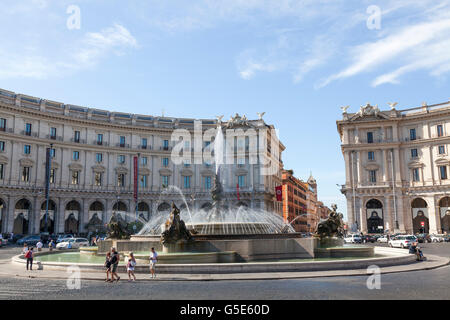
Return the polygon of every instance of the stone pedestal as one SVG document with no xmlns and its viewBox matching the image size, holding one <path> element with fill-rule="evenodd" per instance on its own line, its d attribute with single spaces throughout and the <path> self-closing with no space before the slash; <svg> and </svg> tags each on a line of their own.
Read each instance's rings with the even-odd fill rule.
<svg viewBox="0 0 450 320">
<path fill-rule="evenodd" d="M 332 237 L 333 238 L 327 237 L 326 238 L 320 239 L 318 242 L 318 248 L 324 248 L 337 247 L 341 247 L 344 245 L 344 241 L 342 238 L 338 238 Z"/>
</svg>

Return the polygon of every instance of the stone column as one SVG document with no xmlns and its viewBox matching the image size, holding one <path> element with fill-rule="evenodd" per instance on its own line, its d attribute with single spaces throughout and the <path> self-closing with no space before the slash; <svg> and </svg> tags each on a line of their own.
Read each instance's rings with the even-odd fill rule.
<svg viewBox="0 0 450 320">
<path fill-rule="evenodd" d="M 65 215 L 64 198 L 59 198 L 58 201 L 57 207 L 58 219 L 59 220 L 55 221 L 55 229 L 57 233 L 64 233 L 65 225 Z"/>
<path fill-rule="evenodd" d="M 8 196 L 8 200 L 6 218 L 4 222 L 5 223 L 6 221 L 6 231 L 10 233 L 11 232 L 13 231 L 14 223 L 14 216 L 15 204 L 15 200 L 12 196 Z"/>
<path fill-rule="evenodd" d="M 359 207 L 360 225 L 360 231 L 364 233 L 367 233 L 367 220 L 366 209 L 363 204 L 363 200 L 361 196 L 359 199 Z"/>
<path fill-rule="evenodd" d="M 80 233 L 83 233 L 87 231 L 86 226 L 86 225 L 88 222 L 88 218 L 89 204 L 88 199 L 82 199 L 81 210 L 81 211 L 79 214 L 80 218 L 79 219 L 79 227 Z"/>
<path fill-rule="evenodd" d="M 429 225 L 429 232 L 430 234 L 435 233 L 435 234 L 440 233 L 440 222 L 439 207 L 435 204 L 435 200 L 433 196 L 429 196 L 431 197 L 426 197 L 425 200 L 426 200 L 428 205 Z"/>
</svg>

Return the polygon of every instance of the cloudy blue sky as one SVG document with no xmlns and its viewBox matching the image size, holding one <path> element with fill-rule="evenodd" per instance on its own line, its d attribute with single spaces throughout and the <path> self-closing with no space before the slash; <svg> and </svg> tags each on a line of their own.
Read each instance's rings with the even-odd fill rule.
<svg viewBox="0 0 450 320">
<path fill-rule="evenodd" d="M 227 118 L 237 112 L 256 119 L 256 112 L 266 111 L 265 120 L 280 129 L 280 137 L 287 148 L 284 154 L 285 167 L 293 169 L 298 177 L 307 179 L 311 171 L 319 183 L 319 197 L 327 204 L 337 202 L 340 210 L 345 211 L 345 200 L 335 184 L 344 183 L 345 173 L 335 121 L 341 117 L 340 106 L 349 105 L 351 113 L 367 102 L 388 108 L 387 102 L 399 102 L 398 109 L 419 106 L 425 101 L 430 104 L 449 100 L 450 44 L 450 0 L 384 0 L 378 1 L 326 0 L 191 0 L 139 0 L 129 1 L 107 0 L 72 1 L 60 0 L 1 0 L 0 13 L 0 88 L 76 105 L 143 114 L 199 118 L 212 118 L 221 113 Z M 79 29 L 77 22 L 75 9 L 79 7 Z"/>
</svg>

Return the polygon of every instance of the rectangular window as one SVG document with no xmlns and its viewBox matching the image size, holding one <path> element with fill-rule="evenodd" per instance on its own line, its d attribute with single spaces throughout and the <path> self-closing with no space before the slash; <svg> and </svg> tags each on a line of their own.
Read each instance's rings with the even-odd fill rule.
<svg viewBox="0 0 450 320">
<path fill-rule="evenodd" d="M 22 172 L 22 176 L 21 178 L 23 182 L 29 182 L 30 180 L 30 167 L 23 167 Z"/>
<path fill-rule="evenodd" d="M 169 158 L 164 158 L 163 157 L 162 162 L 163 167 L 168 167 L 169 163 Z"/>
<path fill-rule="evenodd" d="M 376 170 L 370 170 L 369 173 L 369 181 L 372 183 L 376 183 Z"/>
<path fill-rule="evenodd" d="M 245 180 L 246 176 L 242 175 L 240 176 L 238 176 L 238 181 L 239 187 L 245 187 Z"/>
<path fill-rule="evenodd" d="M 120 136 L 119 141 L 120 147 L 125 147 L 125 136 Z"/>
<path fill-rule="evenodd" d="M 410 140 L 415 140 L 417 139 L 416 134 L 416 129 L 414 128 L 412 129 L 410 129 Z"/>
<path fill-rule="evenodd" d="M 373 132 L 367 132 L 367 143 L 373 143 Z"/>
<path fill-rule="evenodd" d="M 26 123 L 25 128 L 25 134 L 29 136 L 31 135 L 32 125 L 31 123 Z"/>
<path fill-rule="evenodd" d="M 441 155 L 445 154 L 445 146 L 439 146 L 438 150 L 439 148 L 439 154 Z"/>
<path fill-rule="evenodd" d="M 73 151 L 73 160 L 77 161 L 78 159 L 79 161 L 79 151 Z"/>
<path fill-rule="evenodd" d="M 0 141 L 0 151 L 5 151 L 5 142 L 4 141 Z"/>
<path fill-rule="evenodd" d="M 418 156 L 418 150 L 416 149 L 411 149 L 411 157 L 413 158 L 417 158 Z"/>
<path fill-rule="evenodd" d="M 141 165 L 146 166 L 148 162 L 148 158 L 146 157 L 141 157 Z"/>
<path fill-rule="evenodd" d="M 442 137 L 444 135 L 443 130 L 443 125 L 437 125 L 437 133 L 438 137 Z"/>
<path fill-rule="evenodd" d="M 97 153 L 96 156 L 96 161 L 97 163 L 101 163 L 103 159 L 102 153 Z"/>
<path fill-rule="evenodd" d="M 185 189 L 189 189 L 190 187 L 190 176 L 184 176 L 183 179 L 184 183 L 183 185 Z"/>
<path fill-rule="evenodd" d="M 74 131 L 74 142 L 79 143 L 80 141 L 80 131 Z"/>
<path fill-rule="evenodd" d="M 168 187 L 169 183 L 169 176 L 162 176 L 162 186 L 164 187 Z"/>
<path fill-rule="evenodd" d="M 4 164 L 0 164 L 0 180 L 3 180 L 4 176 Z"/>
<path fill-rule="evenodd" d="M 439 169 L 440 175 L 440 179 L 442 180 L 446 180 L 447 178 L 447 166 L 440 166 Z"/>
<path fill-rule="evenodd" d="M 209 176 L 205 176 L 204 179 L 204 188 L 207 189 L 211 189 L 211 177 Z"/>
<path fill-rule="evenodd" d="M 98 145 L 102 145 L 103 143 L 103 134 L 97 134 L 97 143 Z"/>
<path fill-rule="evenodd" d="M 0 118 L 0 129 L 1 131 L 5 131 L 6 129 L 6 119 L 2 118 Z"/>
<path fill-rule="evenodd" d="M 79 183 L 79 171 L 72 171 L 72 175 L 71 184 L 74 185 L 78 185 Z"/>
<path fill-rule="evenodd" d="M 142 149 L 147 149 L 147 140 L 146 138 L 142 138 L 141 141 L 141 145 Z"/>
<path fill-rule="evenodd" d="M 147 175 L 143 175 L 142 177 L 141 175 L 140 183 L 141 181 L 140 185 L 141 187 L 146 188 L 147 186 Z"/>
<path fill-rule="evenodd" d="M 124 164 L 125 162 L 125 155 L 119 155 L 118 158 L 118 163 L 120 164 Z"/>
<path fill-rule="evenodd" d="M 55 158 L 56 154 L 56 152 L 54 148 L 51 148 L 50 150 L 50 154 L 51 158 Z"/>
<path fill-rule="evenodd" d="M 368 154 L 368 160 L 375 160 L 375 156 L 373 151 L 369 151 Z"/>
<path fill-rule="evenodd" d="M 50 138 L 52 139 L 56 139 L 56 128 L 52 127 L 50 129 Z"/>
<path fill-rule="evenodd" d="M 94 185 L 97 186 L 101 186 L 102 184 L 102 173 L 100 172 L 95 172 L 94 181 Z"/>
<path fill-rule="evenodd" d="M 119 175 L 118 173 L 117 180 L 117 185 L 120 187 L 124 187 L 125 185 L 125 174 L 121 173 Z"/>
<path fill-rule="evenodd" d="M 164 140 L 163 143 L 163 148 L 164 150 L 168 150 L 169 148 L 169 140 Z"/>
<path fill-rule="evenodd" d="M 419 168 L 414 168 L 413 171 L 413 181 L 416 182 L 420 181 L 419 170 Z"/>
<path fill-rule="evenodd" d="M 31 146 L 29 145 L 24 145 L 24 154 L 30 154 L 31 148 Z"/>
</svg>

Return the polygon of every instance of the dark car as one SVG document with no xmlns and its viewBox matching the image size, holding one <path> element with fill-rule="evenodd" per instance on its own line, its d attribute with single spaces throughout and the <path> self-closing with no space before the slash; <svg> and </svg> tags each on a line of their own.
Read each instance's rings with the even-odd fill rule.
<svg viewBox="0 0 450 320">
<path fill-rule="evenodd" d="M 28 235 L 30 236 L 26 236 L 20 239 L 16 242 L 18 245 L 22 245 L 25 243 L 30 246 L 36 246 L 36 245 L 41 239 L 40 235 Z"/>
<path fill-rule="evenodd" d="M 368 242 L 373 243 L 375 243 L 377 239 L 375 236 L 369 235 L 365 235 L 362 237 L 363 241 L 363 242 L 368 243 Z"/>
<path fill-rule="evenodd" d="M 416 235 L 416 236 L 419 243 L 429 243 L 431 242 L 431 238 L 430 238 L 429 234 L 423 233 L 419 234 Z"/>
<path fill-rule="evenodd" d="M 19 234 L 14 234 L 12 240 L 10 240 L 10 243 L 17 243 L 18 240 L 24 237 L 23 235 Z"/>
</svg>

